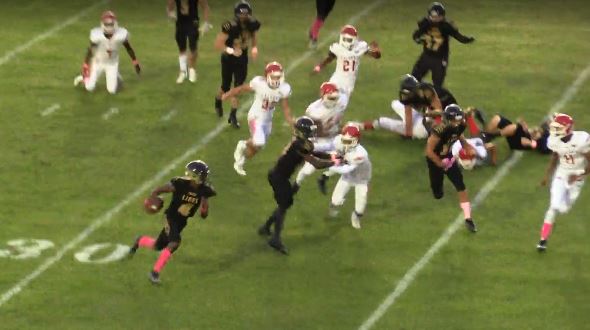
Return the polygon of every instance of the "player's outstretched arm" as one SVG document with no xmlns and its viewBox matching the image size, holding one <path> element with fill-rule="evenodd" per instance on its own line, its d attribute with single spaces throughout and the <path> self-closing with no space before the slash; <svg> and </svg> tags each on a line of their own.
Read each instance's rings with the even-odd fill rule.
<svg viewBox="0 0 590 330">
<path fill-rule="evenodd" d="M 451 31 L 450 35 L 460 42 L 466 44 L 471 43 L 475 41 L 475 38 L 471 36 L 466 36 L 460 33 L 458 29 L 453 23 L 449 23 L 449 24 L 451 27 Z"/>
<path fill-rule="evenodd" d="M 207 218 L 208 214 L 209 205 L 208 200 L 207 198 L 203 197 L 201 201 L 201 205 L 199 211 L 201 218 L 203 219 Z"/>
<path fill-rule="evenodd" d="M 130 44 L 128 40 L 126 40 L 123 44 L 127 52 L 132 60 L 135 70 L 137 74 L 140 74 L 141 70 L 141 68 L 137 59 L 136 56 L 135 52 Z"/>
<path fill-rule="evenodd" d="M 369 47 L 366 53 L 365 54 L 377 59 L 381 58 L 381 51 L 379 46 L 377 42 L 376 41 L 372 41 L 369 45 Z"/>
<path fill-rule="evenodd" d="M 257 32 L 252 32 L 251 45 L 251 56 L 253 60 L 256 60 L 258 56 L 258 50 L 257 46 L 258 40 L 257 36 L 258 36 Z"/>
<path fill-rule="evenodd" d="M 170 193 L 175 191 L 175 190 L 174 186 L 170 183 L 167 184 L 162 186 L 157 187 L 151 192 L 151 196 L 153 197 L 157 197 L 159 195 L 163 193 Z"/>
<path fill-rule="evenodd" d="M 330 63 L 335 59 L 336 59 L 336 55 L 334 53 L 330 52 L 329 52 L 327 57 L 321 62 L 314 67 L 313 72 L 316 73 L 320 72 L 326 65 Z"/>
<path fill-rule="evenodd" d="M 339 161 L 334 160 L 330 159 L 322 159 L 316 156 L 311 154 L 308 154 L 304 156 L 305 161 L 309 162 L 311 164 L 317 169 L 321 169 L 330 167 L 336 165 L 338 165 Z"/>
<path fill-rule="evenodd" d="M 238 86 L 231 89 L 227 92 L 222 94 L 221 99 L 223 101 L 227 100 L 229 98 L 237 96 L 242 93 L 245 92 L 252 92 L 254 91 L 250 86 L 249 84 L 245 84 Z"/>
<path fill-rule="evenodd" d="M 404 109 L 405 113 L 405 138 L 412 138 L 413 134 L 413 124 L 414 126 L 413 120 L 412 107 L 409 105 L 405 105 Z"/>
<path fill-rule="evenodd" d="M 558 162 L 559 156 L 558 154 L 554 152 L 551 157 L 547 168 L 544 176 L 540 184 L 542 186 L 546 186 L 549 180 L 549 179 L 553 174 L 556 168 Z"/>
</svg>

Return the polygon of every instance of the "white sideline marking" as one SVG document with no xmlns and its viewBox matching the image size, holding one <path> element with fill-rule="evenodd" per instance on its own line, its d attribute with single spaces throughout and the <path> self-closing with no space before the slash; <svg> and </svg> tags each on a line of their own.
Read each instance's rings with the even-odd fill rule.
<svg viewBox="0 0 590 330">
<path fill-rule="evenodd" d="M 42 33 L 31 39 L 27 42 L 4 54 L 0 59 L 0 66 L 4 65 L 19 54 L 27 50 L 35 44 L 48 38 L 55 34 L 61 30 L 74 23 L 82 17 L 91 11 L 109 2 L 111 0 L 102 0 L 90 6 L 64 21 L 50 29 Z"/>
<path fill-rule="evenodd" d="M 122 200 L 104 214 L 92 221 L 90 225 L 79 234 L 60 249 L 57 252 L 54 256 L 48 258 L 37 268 L 31 273 L 20 280 L 11 288 L 2 294 L 0 298 L 0 307 L 4 306 L 11 299 L 18 294 L 35 279 L 41 275 L 49 268 L 57 262 L 61 260 L 65 254 L 72 250 L 74 247 L 87 238 L 96 230 L 108 222 L 125 207 L 133 201 L 142 195 L 160 181 L 171 172 L 177 169 L 179 165 L 185 162 L 224 130 L 229 125 L 223 121 L 183 154 L 175 159 L 150 179 L 146 181 Z M 364 15 L 368 14 L 369 10 L 363 10 L 348 20 L 351 25 Z M 240 115 L 251 103 L 253 99 L 252 97 L 240 107 Z M 384 3 L 384 0 L 378 0 L 367 7 L 372 9 L 376 8 L 376 4 Z M 319 45 L 322 47 L 333 40 L 326 39 Z M 290 65 L 286 71 L 288 73 L 296 68 L 296 66 Z M 311 56 L 308 51 L 301 56 Z M 299 64 L 303 62 L 295 59 Z"/>
<path fill-rule="evenodd" d="M 104 120 L 108 120 L 113 116 L 119 113 L 119 109 L 115 107 L 111 107 L 109 110 L 102 115 L 102 119 Z"/>
<path fill-rule="evenodd" d="M 56 103 L 45 109 L 40 113 L 42 117 L 44 117 L 53 114 L 53 113 L 61 108 L 60 104 L 58 104 Z"/>
<path fill-rule="evenodd" d="M 359 330 L 367 330 L 373 327 L 378 320 L 379 320 L 404 292 L 415 279 L 418 274 L 431 260 L 438 251 L 446 245 L 455 233 L 462 225 L 464 220 L 461 212 L 453 222 L 438 239 L 427 251 L 405 274 L 393 290 L 369 317 L 359 328 Z M 511 168 L 521 160 L 522 156 L 522 152 L 517 152 L 512 155 L 510 159 L 502 165 L 492 178 L 489 179 L 473 200 L 472 207 L 475 208 L 485 200 L 489 194 L 505 176 Z M 561 97 L 551 108 L 548 113 L 551 114 L 561 111 L 566 104 L 574 97 L 580 88 L 590 75 L 590 64 L 578 75 L 575 81 L 571 84 Z"/>
<path fill-rule="evenodd" d="M 161 117 L 161 121 L 168 121 L 174 116 L 177 114 L 177 110 L 175 109 L 173 109 L 166 114 Z"/>
</svg>

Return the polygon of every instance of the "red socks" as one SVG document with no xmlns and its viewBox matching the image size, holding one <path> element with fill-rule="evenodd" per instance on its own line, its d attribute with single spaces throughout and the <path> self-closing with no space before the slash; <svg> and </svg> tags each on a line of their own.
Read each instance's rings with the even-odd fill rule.
<svg viewBox="0 0 590 330">
<path fill-rule="evenodd" d="M 310 30 L 310 36 L 313 40 L 317 40 L 319 35 L 319 31 L 322 26 L 323 26 L 324 22 L 324 21 L 317 17 L 312 26 Z"/>
<path fill-rule="evenodd" d="M 541 231 L 541 240 L 545 240 L 548 239 L 548 238 L 551 233 L 553 224 L 544 222 Z"/>
<path fill-rule="evenodd" d="M 153 248 L 155 244 L 155 239 L 151 237 L 147 236 L 143 236 L 139 238 L 138 245 L 139 247 L 144 248 L 153 249 Z"/>
<path fill-rule="evenodd" d="M 170 249 L 166 247 L 161 252 L 157 261 L 156 262 L 154 266 L 153 271 L 159 273 L 166 264 L 170 258 L 172 254 L 171 250 Z"/>
<path fill-rule="evenodd" d="M 470 132 L 471 136 L 478 136 L 480 133 L 480 131 L 473 117 L 473 116 L 470 115 L 466 117 L 466 119 L 467 125 Z"/>
</svg>

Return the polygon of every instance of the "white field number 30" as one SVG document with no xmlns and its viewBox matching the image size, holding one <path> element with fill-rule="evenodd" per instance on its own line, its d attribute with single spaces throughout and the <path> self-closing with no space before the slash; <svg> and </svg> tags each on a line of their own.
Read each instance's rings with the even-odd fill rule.
<svg viewBox="0 0 590 330">
<path fill-rule="evenodd" d="M 89 245 L 83 248 L 74 254 L 74 259 L 82 263 L 87 263 L 102 264 L 117 261 L 125 257 L 129 251 L 129 247 L 125 245 L 109 243 L 100 243 Z M 43 251 L 54 248 L 55 244 L 49 240 L 39 239 L 16 239 L 6 242 L 7 248 L 0 248 L 0 258 L 9 258 L 19 260 L 34 258 L 40 257 Z"/>
</svg>

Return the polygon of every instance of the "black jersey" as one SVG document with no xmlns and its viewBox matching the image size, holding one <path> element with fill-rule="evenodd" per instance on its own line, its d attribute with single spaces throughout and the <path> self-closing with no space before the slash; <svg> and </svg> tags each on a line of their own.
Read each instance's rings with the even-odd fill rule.
<svg viewBox="0 0 590 330">
<path fill-rule="evenodd" d="M 437 92 L 433 85 L 429 83 L 424 82 L 420 82 L 412 91 L 409 95 L 400 93 L 400 102 L 405 105 L 409 105 L 418 111 L 422 111 L 426 108 L 430 106 L 434 98 L 438 97 Z"/>
<path fill-rule="evenodd" d="M 239 19 L 235 19 L 227 21 L 222 24 L 222 32 L 227 34 L 228 36 L 224 46 L 233 48 L 236 47 L 241 47 L 245 54 L 248 48 L 248 43 L 251 38 L 256 31 L 258 31 L 261 25 L 259 21 L 252 17 L 244 23 L 240 23 Z"/>
<path fill-rule="evenodd" d="M 439 88 L 435 87 L 438 96 L 442 106 L 442 111 L 447 106 L 451 104 L 458 104 L 457 100 L 455 98 L 450 91 L 442 87 Z"/>
<path fill-rule="evenodd" d="M 199 21 L 198 8 L 198 4 L 199 0 L 175 0 L 176 4 L 177 18 L 177 22 L 183 22 L 181 23 Z"/>
<path fill-rule="evenodd" d="M 201 203 L 202 198 L 207 198 L 215 196 L 216 193 L 212 186 L 208 183 L 199 184 L 195 186 L 192 180 L 182 177 L 176 177 L 169 182 L 174 186 L 175 190 L 173 194 L 171 202 L 165 212 L 168 217 L 185 219 L 193 216 Z"/>
<path fill-rule="evenodd" d="M 433 150 L 438 155 L 442 157 L 447 157 L 451 151 L 452 146 L 460 137 L 463 133 L 467 126 L 463 123 L 457 126 L 455 126 L 442 122 L 444 123 L 436 124 L 432 127 L 431 134 L 441 138 Z"/>
<path fill-rule="evenodd" d="M 280 157 L 277 162 L 275 166 L 270 172 L 276 175 L 280 175 L 289 179 L 296 169 L 296 168 L 304 163 L 304 156 L 313 153 L 313 143 L 308 140 L 298 139 L 294 139 L 286 148 L 284 152 Z"/>
<path fill-rule="evenodd" d="M 457 27 L 451 22 L 444 20 L 440 22 L 431 22 L 426 16 L 418 22 L 418 29 L 413 34 L 414 40 L 422 42 L 423 46 L 423 52 L 444 59 L 448 59 L 449 51 L 449 36 L 453 37 L 462 43 L 468 43 L 473 41 L 473 39 L 463 35 L 459 32 Z"/>
</svg>

